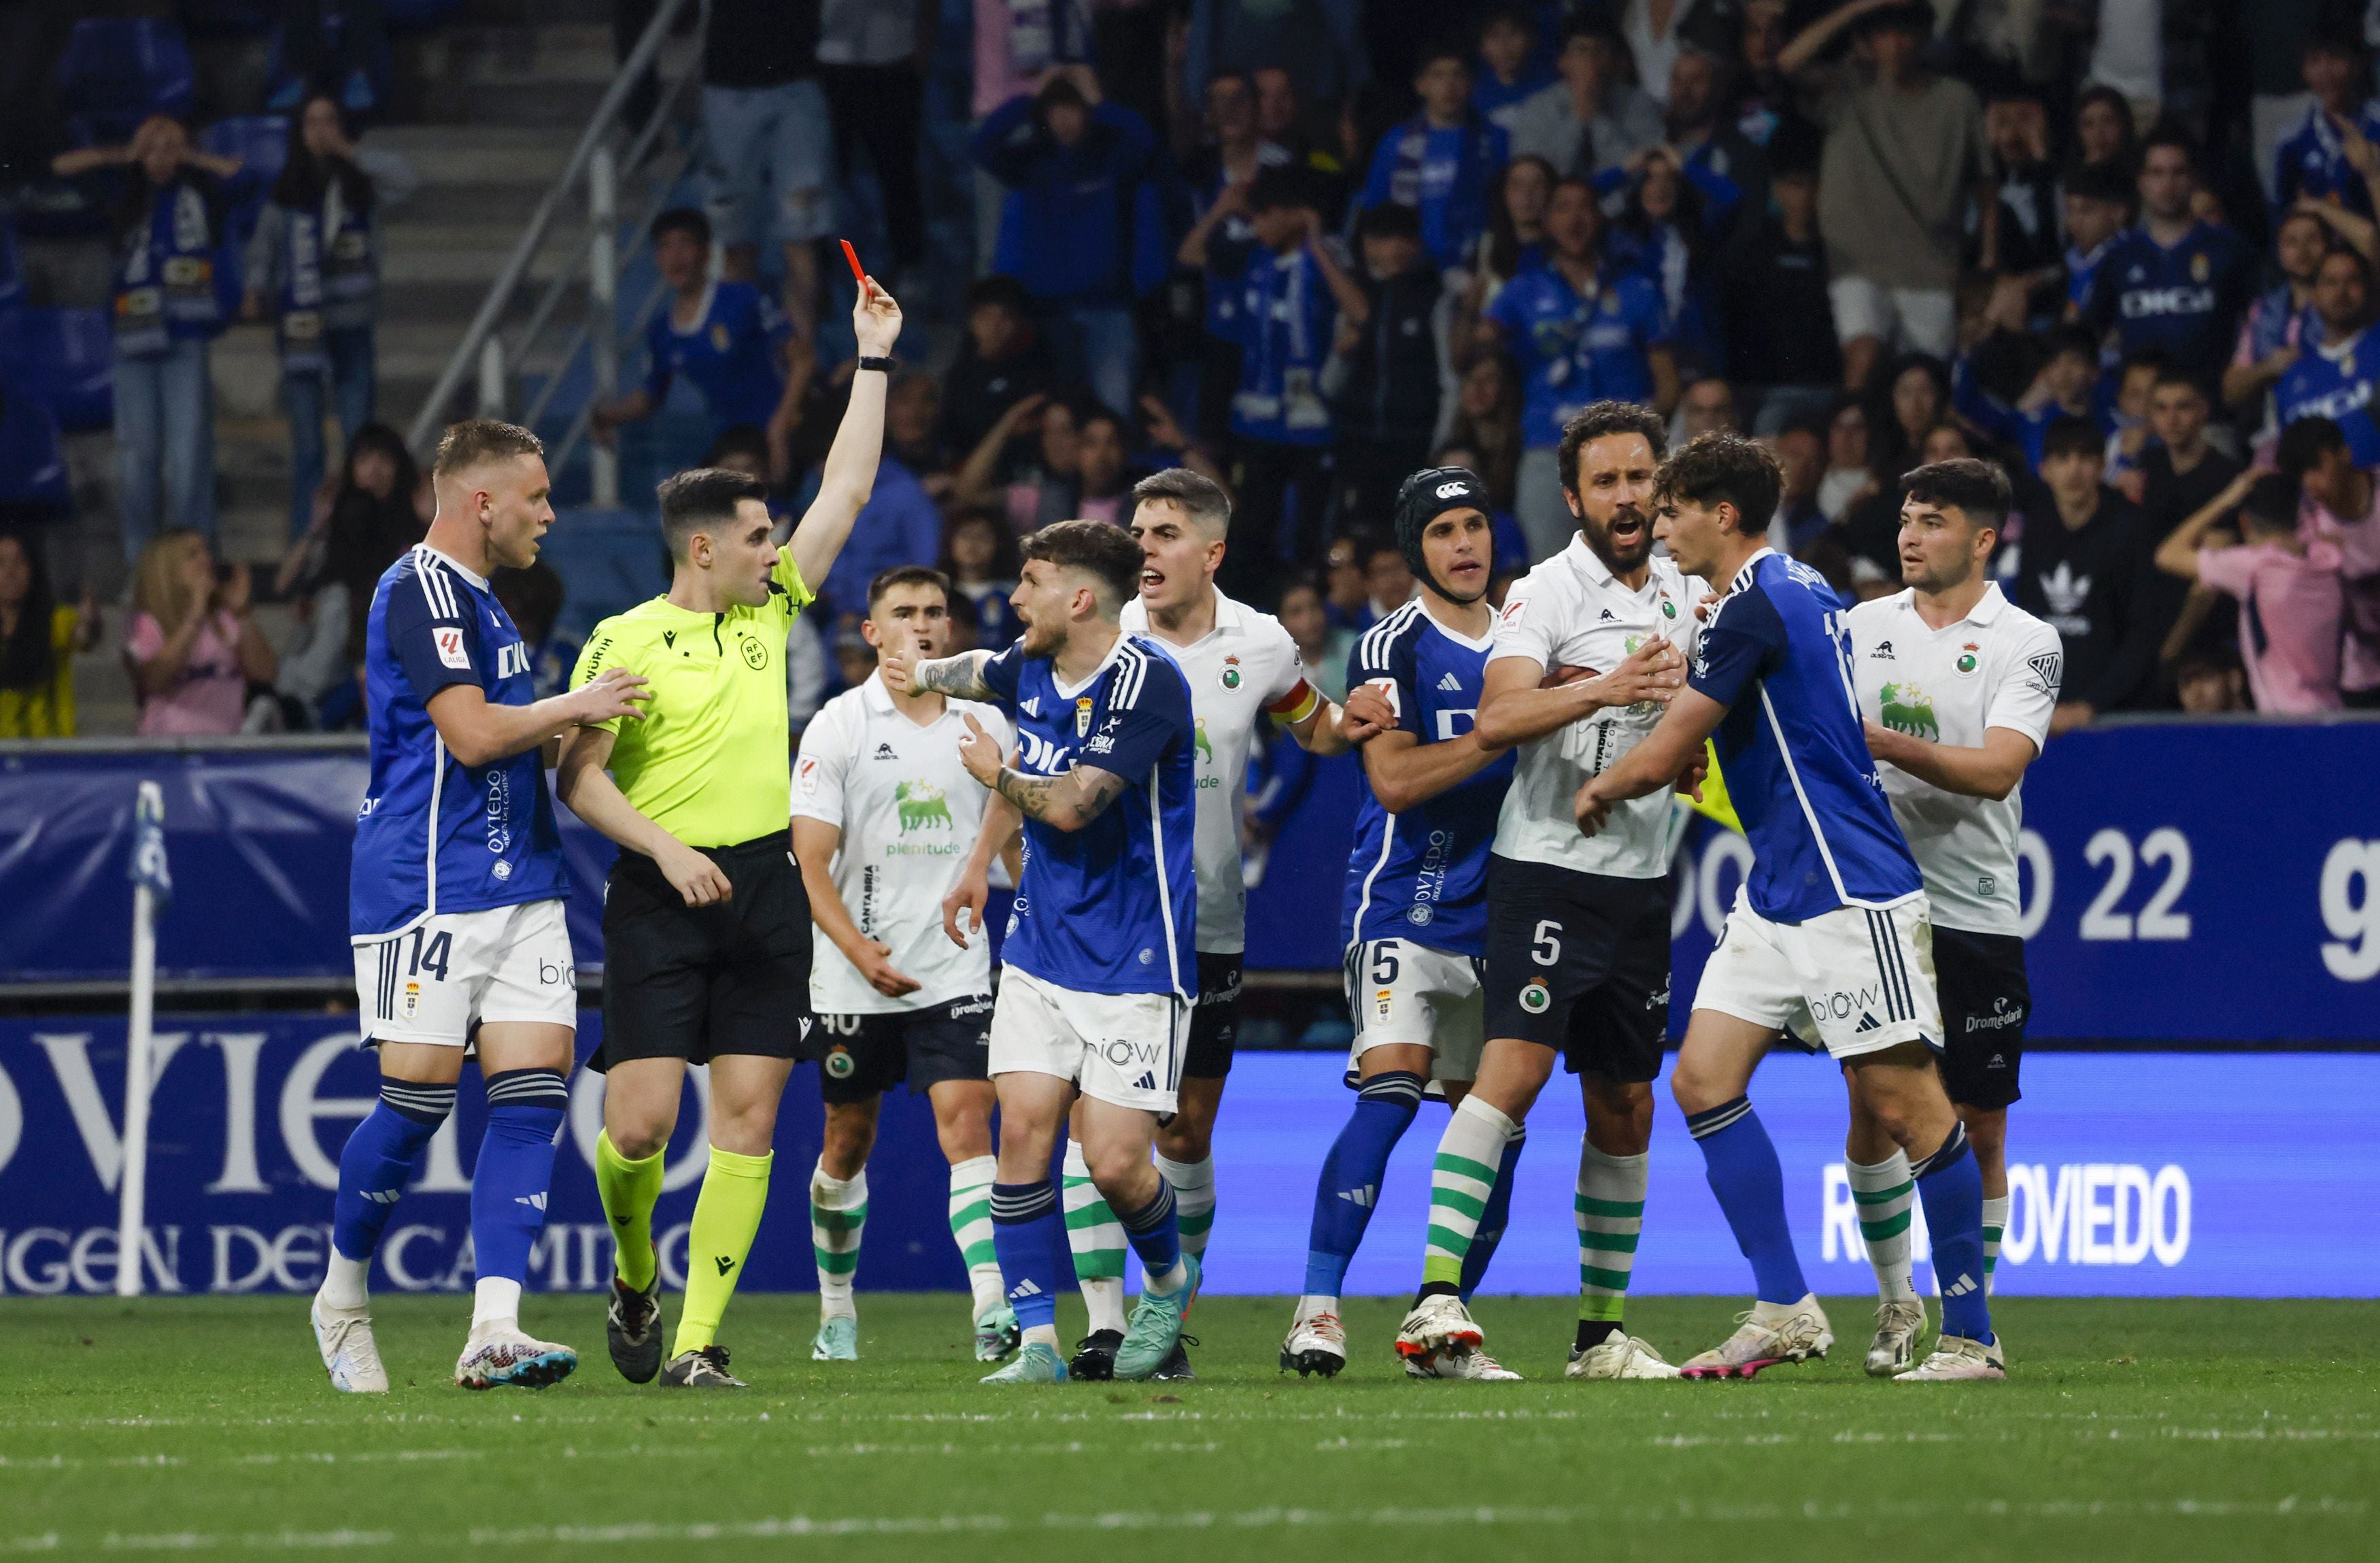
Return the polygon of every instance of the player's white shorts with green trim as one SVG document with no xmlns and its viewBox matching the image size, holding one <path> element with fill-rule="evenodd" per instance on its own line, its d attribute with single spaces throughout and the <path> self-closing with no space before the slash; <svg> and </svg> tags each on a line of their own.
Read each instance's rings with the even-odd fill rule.
<svg viewBox="0 0 2380 1563">
<path fill-rule="evenodd" d="M 1742 887 L 1702 974 L 1693 1007 L 1713 1009 L 1785 1032 L 1814 1051 L 1820 1046 L 1839 1061 L 1919 1040 L 1939 1049 L 1943 1036 L 1934 971 L 1929 903 L 1922 892 L 1886 909 L 1843 907 L 1798 923 L 1773 922 L 1753 910 Z"/>
</svg>

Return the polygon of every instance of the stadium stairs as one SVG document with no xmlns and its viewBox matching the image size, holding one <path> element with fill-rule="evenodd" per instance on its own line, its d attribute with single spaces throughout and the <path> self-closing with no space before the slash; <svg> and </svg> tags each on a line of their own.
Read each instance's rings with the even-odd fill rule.
<svg viewBox="0 0 2380 1563">
<path fill-rule="evenodd" d="M 524 219 L 555 178 L 614 72 L 604 0 L 470 0 L 445 27 L 394 43 L 389 106 L 364 143 L 402 154 L 421 182 L 383 224 L 383 299 L 378 335 L 378 419 L 402 430 L 411 421 L 517 240 Z M 238 324 L 217 341 L 213 354 L 220 533 L 226 557 L 251 563 L 265 585 L 287 542 L 288 443 L 270 326 Z M 71 435 L 67 446 L 77 502 L 70 534 L 56 537 L 52 564 L 64 594 L 89 581 L 106 608 L 107 636 L 76 668 L 83 733 L 129 733 L 138 710 L 121 659 L 127 575 L 120 544 L 110 434 Z M 258 110 L 269 71 L 270 43 L 254 38 L 198 43 L 201 120 Z M 28 240 L 27 273 L 39 303 L 102 305 L 109 284 L 105 248 L 89 240 Z M 583 235 L 583 218 L 556 223 L 529 275 L 534 283 L 552 278 Z M 281 641 L 295 620 L 277 604 L 259 612 L 268 636 Z M 675 38 L 662 58 L 672 74 L 683 67 L 694 41 Z M 519 369 L 532 374 L 559 367 L 532 360 Z M 584 304 L 565 299 L 565 318 Z"/>
</svg>

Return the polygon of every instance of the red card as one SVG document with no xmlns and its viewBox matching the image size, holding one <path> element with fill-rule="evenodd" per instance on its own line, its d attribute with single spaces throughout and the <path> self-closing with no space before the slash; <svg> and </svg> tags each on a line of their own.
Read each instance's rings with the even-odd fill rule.
<svg viewBox="0 0 2380 1563">
<path fill-rule="evenodd" d="M 855 277 L 864 292 L 869 291 L 867 277 L 854 248 L 848 238 L 840 241 L 843 251 Z"/>
</svg>

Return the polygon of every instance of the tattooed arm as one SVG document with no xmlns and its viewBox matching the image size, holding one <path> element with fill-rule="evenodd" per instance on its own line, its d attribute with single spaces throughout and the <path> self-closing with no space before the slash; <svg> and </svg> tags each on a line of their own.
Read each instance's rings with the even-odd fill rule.
<svg viewBox="0 0 2380 1563">
<path fill-rule="evenodd" d="M 1078 831 L 1095 820 L 1123 789 L 1123 779 L 1112 773 L 1080 763 L 1055 776 L 1031 775 L 1004 764 L 999 744 L 969 714 L 966 718 L 968 735 L 960 740 L 959 754 L 968 773 L 1026 816 L 1065 832 Z M 928 664 L 929 669 L 964 659 L 948 659 L 948 663 Z"/>
<path fill-rule="evenodd" d="M 962 700 L 992 701 L 998 696 L 983 678 L 982 669 L 994 653 L 978 649 L 951 657 L 918 662 L 911 651 L 886 653 L 880 665 L 886 686 L 896 692 L 936 692 Z"/>
</svg>

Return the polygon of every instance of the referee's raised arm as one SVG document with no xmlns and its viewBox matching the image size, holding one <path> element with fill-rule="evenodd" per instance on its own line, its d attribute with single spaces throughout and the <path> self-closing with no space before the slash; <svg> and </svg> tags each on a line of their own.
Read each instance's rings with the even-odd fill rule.
<svg viewBox="0 0 2380 1563">
<path fill-rule="evenodd" d="M 859 359 L 844 416 L 824 464 L 818 494 L 799 521 L 788 546 L 802 581 L 813 583 L 823 581 L 849 536 L 855 519 L 869 499 L 882 452 L 884 410 L 893 348 L 901 333 L 903 319 L 898 303 L 871 278 L 865 283 L 852 315 Z"/>
</svg>

